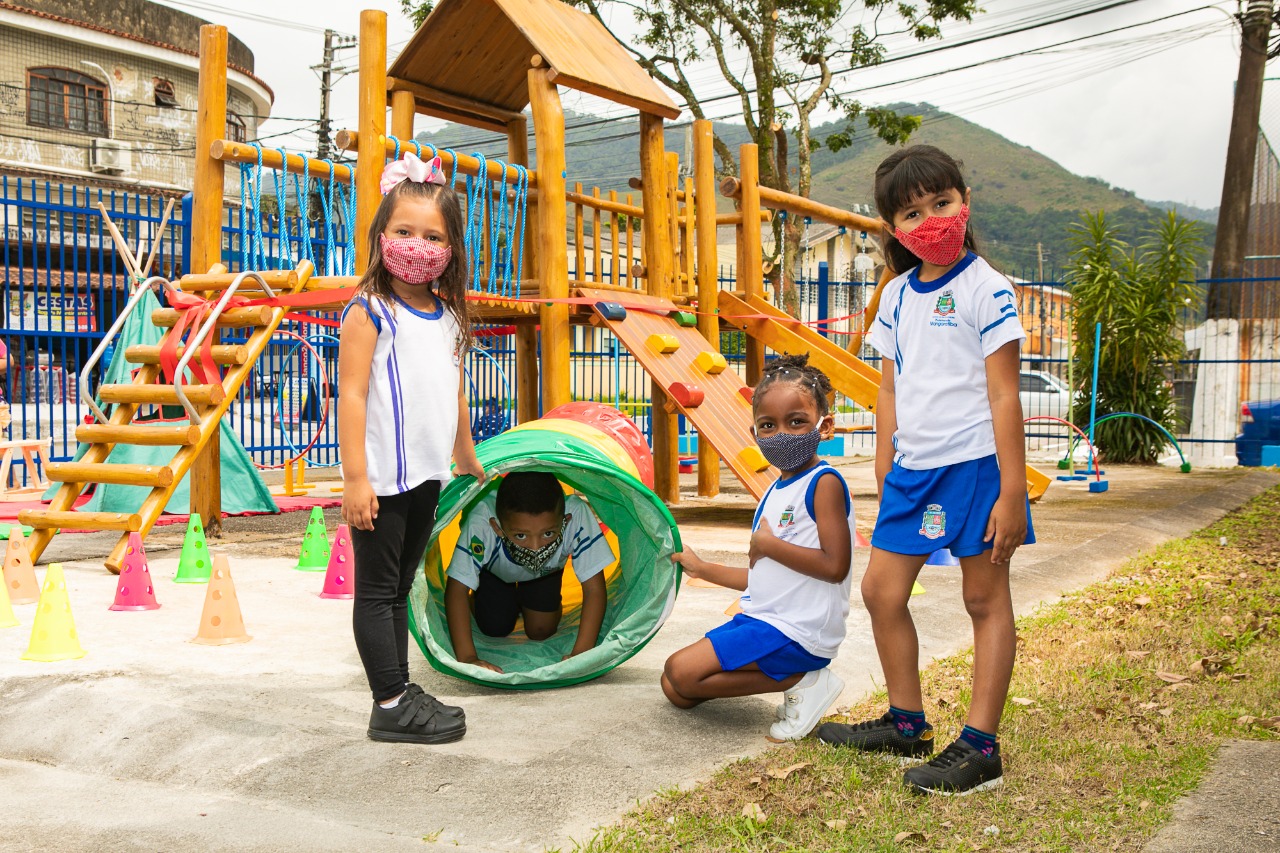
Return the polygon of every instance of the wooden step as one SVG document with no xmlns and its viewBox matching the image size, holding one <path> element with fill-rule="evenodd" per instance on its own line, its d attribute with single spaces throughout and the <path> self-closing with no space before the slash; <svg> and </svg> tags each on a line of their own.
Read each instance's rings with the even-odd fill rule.
<svg viewBox="0 0 1280 853">
<path fill-rule="evenodd" d="M 263 305 L 228 309 L 220 315 L 218 325 L 227 328 L 238 328 L 264 326 L 270 324 L 273 311 L 272 307 Z M 160 327 L 171 328 L 177 323 L 181 312 L 172 308 L 161 308 L 153 311 L 151 317 L 153 324 Z"/>
<path fill-rule="evenodd" d="M 173 405 L 181 405 L 174 387 L 169 385 L 106 384 L 99 387 L 98 392 L 99 399 L 104 403 L 123 403 Z M 199 406 L 217 405 L 227 396 L 222 385 L 186 385 L 183 390 L 192 405 Z"/>
<path fill-rule="evenodd" d="M 162 425 L 152 426 L 141 424 L 120 425 L 108 424 L 79 425 L 75 432 L 77 441 L 83 443 L 100 443 L 157 446 L 189 446 L 198 443 L 200 432 L 199 427 L 194 425 Z"/>
<path fill-rule="evenodd" d="M 222 291 L 228 289 L 239 273 L 222 273 L 220 274 L 191 274 L 183 276 L 178 283 L 179 288 L 185 292 Z M 298 286 L 298 273 L 294 270 L 274 270 L 257 272 L 274 292 L 291 291 Z M 257 281 L 251 277 L 244 277 L 235 293 L 263 294 Z"/>
<path fill-rule="evenodd" d="M 142 517 L 136 513 L 87 512 L 40 510 L 22 510 L 19 514 L 19 523 L 38 529 L 60 528 L 65 529 L 87 529 L 118 530 L 130 532 L 140 531 L 142 526 Z"/>
<path fill-rule="evenodd" d="M 215 345 L 210 349 L 214 363 L 221 365 L 237 365 L 245 363 L 248 357 L 248 348 L 243 345 Z M 124 354 L 127 360 L 136 364 L 160 364 L 161 345 L 134 345 L 127 348 Z M 176 358 L 181 358 L 186 348 L 184 344 L 176 348 Z M 200 353 L 198 349 L 196 355 L 192 358 L 200 358 Z"/>
<path fill-rule="evenodd" d="M 150 488 L 170 486 L 174 478 L 172 469 L 167 466 L 131 464 L 94 463 L 76 462 L 62 462 L 45 465 L 45 472 L 50 480 L 61 482 L 82 483 L 101 483 L 150 487 Z"/>
</svg>

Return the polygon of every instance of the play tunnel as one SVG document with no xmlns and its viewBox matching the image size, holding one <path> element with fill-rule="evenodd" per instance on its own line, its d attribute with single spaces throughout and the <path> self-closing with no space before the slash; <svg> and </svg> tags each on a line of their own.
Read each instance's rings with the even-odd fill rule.
<svg viewBox="0 0 1280 853">
<path fill-rule="evenodd" d="M 537 421 L 524 424 L 479 444 L 476 452 L 488 476 L 483 486 L 470 477 L 454 478 L 442 492 L 435 531 L 410 596 L 410 627 L 427 659 L 438 671 L 476 683 L 514 689 L 538 689 L 574 684 L 603 675 L 635 654 L 654 636 L 672 610 L 679 585 L 679 571 L 669 558 L 681 548 L 677 526 L 662 501 L 653 493 L 652 455 L 637 426 L 614 408 L 584 401 L 556 408 Z M 564 614 L 557 634 L 544 641 L 528 641 L 519 622 L 510 637 L 490 638 L 472 627 L 478 656 L 504 669 L 501 674 L 455 660 L 445 615 L 444 592 L 447 570 L 458 540 L 462 513 L 498 486 L 501 475 L 522 470 L 550 471 L 568 489 L 585 497 L 601 522 L 616 560 L 605 571 L 609 601 L 596 648 L 564 661 L 576 638 L 582 602 L 581 587 L 570 565 L 565 570 L 562 590 Z"/>
</svg>

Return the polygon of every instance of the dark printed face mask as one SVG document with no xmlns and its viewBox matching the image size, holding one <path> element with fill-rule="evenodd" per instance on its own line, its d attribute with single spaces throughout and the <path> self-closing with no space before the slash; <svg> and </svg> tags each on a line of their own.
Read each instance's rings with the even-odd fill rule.
<svg viewBox="0 0 1280 853">
<path fill-rule="evenodd" d="M 768 437 L 756 436 L 756 442 L 762 453 L 768 462 L 783 472 L 794 471 L 803 467 L 813 459 L 821 440 L 820 430 L 816 429 L 808 433 L 800 434 L 780 432 Z"/>
<path fill-rule="evenodd" d="M 510 559 L 523 569 L 536 577 L 540 577 L 550 572 L 546 567 L 548 562 L 560 548 L 563 538 L 564 523 L 562 522 L 560 534 L 553 541 L 538 549 L 533 549 L 516 544 L 508 537 L 503 537 L 504 546 Z"/>
</svg>

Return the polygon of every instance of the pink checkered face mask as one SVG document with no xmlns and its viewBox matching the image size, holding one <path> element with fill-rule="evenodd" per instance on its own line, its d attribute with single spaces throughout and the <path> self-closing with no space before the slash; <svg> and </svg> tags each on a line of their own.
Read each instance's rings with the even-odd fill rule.
<svg viewBox="0 0 1280 853">
<path fill-rule="evenodd" d="M 421 286 L 436 281 L 448 266 L 452 258 L 451 247 L 421 238 L 412 237 L 393 239 L 383 234 L 379 236 L 383 263 L 393 276 L 409 285 Z"/>
</svg>

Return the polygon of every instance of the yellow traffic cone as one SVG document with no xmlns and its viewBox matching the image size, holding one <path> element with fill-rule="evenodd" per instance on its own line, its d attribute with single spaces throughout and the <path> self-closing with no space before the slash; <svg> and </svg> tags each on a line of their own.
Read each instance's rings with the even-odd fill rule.
<svg viewBox="0 0 1280 853">
<path fill-rule="evenodd" d="M 33 625 L 29 646 L 21 659 L 37 661 L 54 661 L 85 657 L 86 651 L 81 647 L 75 628 L 61 563 L 53 563 L 48 566 Z"/>
<path fill-rule="evenodd" d="M 220 645 L 247 642 L 252 638 L 246 633 L 238 600 L 232 580 L 227 556 L 221 552 L 214 554 L 211 573 L 198 633 L 191 641 L 199 644 Z"/>
<path fill-rule="evenodd" d="M 918 580 L 913 582 L 913 587 L 910 594 L 912 596 L 925 594 L 926 590 L 925 590 Z"/>
<path fill-rule="evenodd" d="M 11 526 L 3 567 L 4 579 L 7 586 L 10 602 L 16 604 L 26 604 L 35 603 L 40 597 L 40 587 L 36 577 L 28 548 L 20 526 Z"/>
</svg>

